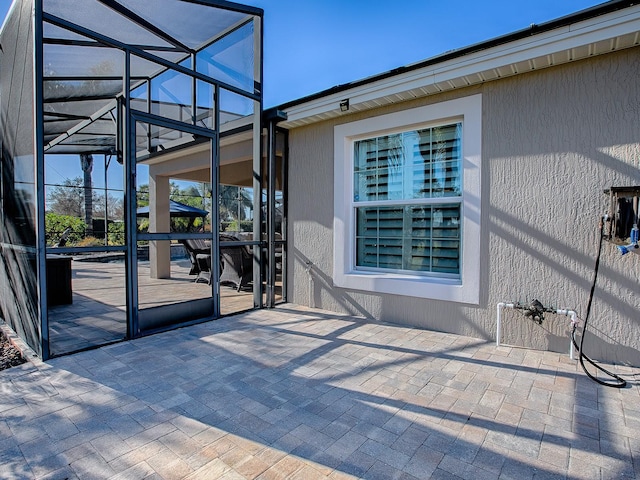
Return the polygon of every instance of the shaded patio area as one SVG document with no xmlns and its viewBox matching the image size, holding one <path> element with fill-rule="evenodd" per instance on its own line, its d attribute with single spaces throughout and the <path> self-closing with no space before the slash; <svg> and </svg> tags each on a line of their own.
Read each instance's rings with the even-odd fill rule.
<svg viewBox="0 0 640 480">
<path fill-rule="evenodd" d="M 123 340 L 126 336 L 125 264 L 123 260 L 115 261 L 79 261 L 73 260 L 71 271 L 73 302 L 67 305 L 57 305 L 49 307 L 50 341 L 51 354 L 54 356 Z M 186 257 L 172 260 L 171 265 L 172 277 L 163 279 L 151 278 L 149 261 L 138 262 L 139 286 L 139 307 L 143 309 L 175 304 L 211 297 L 211 286 L 206 283 L 195 283 L 196 276 L 189 274 L 191 265 Z M 221 301 L 221 313 L 225 315 L 253 309 L 253 293 L 250 287 L 239 291 L 232 287 L 223 285 L 220 289 Z M 276 297 L 280 301 L 282 288 L 280 280 L 277 284 Z"/>
<path fill-rule="evenodd" d="M 621 390 L 602 387 L 588 379 L 567 355 L 496 346 L 492 342 L 389 324 L 365 322 L 361 319 L 288 305 L 271 310 L 254 311 L 149 337 L 0 372 L 3 394 L 0 398 L 1 459 L 4 478 L 289 478 L 293 479 L 342 478 L 585 478 L 635 478 L 640 472 L 640 398 L 637 384 Z M 622 375 L 631 369 L 612 367 Z"/>
</svg>

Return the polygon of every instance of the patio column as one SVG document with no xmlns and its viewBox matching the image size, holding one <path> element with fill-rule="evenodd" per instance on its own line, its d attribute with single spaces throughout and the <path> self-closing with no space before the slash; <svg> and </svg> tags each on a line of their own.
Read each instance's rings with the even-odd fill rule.
<svg viewBox="0 0 640 480">
<path fill-rule="evenodd" d="M 170 229 L 170 217 L 169 194 L 170 194 L 169 177 L 157 175 L 153 172 L 151 166 L 149 174 L 149 233 L 169 233 Z M 166 240 L 159 241 L 155 240 L 149 242 L 150 278 L 170 278 L 171 274 L 170 263 L 170 241 Z"/>
</svg>

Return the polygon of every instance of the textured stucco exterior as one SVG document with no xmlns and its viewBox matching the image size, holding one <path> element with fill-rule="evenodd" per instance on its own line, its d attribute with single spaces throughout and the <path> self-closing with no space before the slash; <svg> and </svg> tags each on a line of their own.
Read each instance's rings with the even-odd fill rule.
<svg viewBox="0 0 640 480">
<path fill-rule="evenodd" d="M 289 301 L 318 308 L 361 315 L 374 319 L 496 340 L 496 303 L 539 300 L 546 306 L 576 310 L 581 317 L 586 311 L 597 249 L 599 217 L 608 209 L 608 197 L 602 192 L 610 186 L 640 185 L 640 47 L 584 60 L 356 114 L 346 114 L 338 118 L 289 130 Z M 480 302 L 478 306 L 335 288 L 332 283 L 333 239 L 334 125 L 474 94 L 482 94 L 482 158 L 481 281 Z M 590 321 L 584 349 L 592 358 L 640 366 L 640 255 L 632 254 L 621 257 L 614 246 L 605 242 Z M 541 326 L 512 310 L 504 311 L 503 343 L 567 353 L 570 322 L 567 317 L 548 314 Z"/>
</svg>

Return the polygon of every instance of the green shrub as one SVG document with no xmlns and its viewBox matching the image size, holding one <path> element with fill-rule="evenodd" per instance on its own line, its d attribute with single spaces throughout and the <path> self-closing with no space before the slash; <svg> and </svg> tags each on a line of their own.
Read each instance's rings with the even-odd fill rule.
<svg viewBox="0 0 640 480">
<path fill-rule="evenodd" d="M 108 245 L 115 246 L 124 245 L 125 241 L 125 224 L 121 221 L 116 222 L 109 222 L 108 227 Z"/>
<path fill-rule="evenodd" d="M 75 245 L 85 236 L 86 225 L 83 220 L 77 217 L 66 215 L 62 215 L 50 212 L 45 213 L 45 225 L 46 241 L 48 246 L 53 246 L 59 243 L 64 231 L 68 228 L 72 229 L 66 240 L 66 245 Z"/>
<path fill-rule="evenodd" d="M 141 218 L 143 219 L 138 218 L 137 221 L 137 229 L 138 233 L 147 233 L 149 228 L 150 222 L 148 218 Z"/>
<path fill-rule="evenodd" d="M 104 246 L 104 241 L 103 239 L 99 239 L 92 236 L 87 236 L 79 241 L 76 246 L 81 247 L 87 247 Z"/>
<path fill-rule="evenodd" d="M 253 231 L 253 220 L 245 220 L 241 221 L 233 220 L 229 222 L 221 222 L 221 231 L 234 232 L 249 232 Z"/>
</svg>

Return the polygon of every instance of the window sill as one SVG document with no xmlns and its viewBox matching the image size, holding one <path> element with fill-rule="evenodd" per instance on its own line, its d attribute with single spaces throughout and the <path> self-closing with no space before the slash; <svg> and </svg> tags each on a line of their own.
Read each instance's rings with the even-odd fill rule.
<svg viewBox="0 0 640 480">
<path fill-rule="evenodd" d="M 463 286 L 463 282 L 458 279 L 447 279 L 412 275 L 354 271 L 342 274 L 334 272 L 334 282 L 335 286 L 348 289 L 366 291 L 381 294 L 389 294 L 470 304 L 479 304 L 478 286 Z"/>
</svg>

